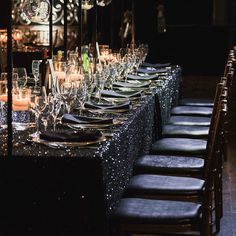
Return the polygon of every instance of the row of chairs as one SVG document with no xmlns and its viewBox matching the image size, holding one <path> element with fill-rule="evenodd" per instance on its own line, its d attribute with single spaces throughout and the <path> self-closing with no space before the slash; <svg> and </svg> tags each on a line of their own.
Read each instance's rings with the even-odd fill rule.
<svg viewBox="0 0 236 236">
<path fill-rule="evenodd" d="M 151 154 L 143 156 L 137 159 L 134 166 L 134 176 L 132 177 L 128 186 L 125 190 L 124 195 L 111 218 L 111 234 L 116 236 L 139 234 L 178 235 L 196 235 L 210 236 L 220 231 L 220 221 L 223 215 L 222 198 L 222 160 L 226 158 L 226 152 L 225 143 L 227 132 L 227 107 L 231 89 L 232 81 L 235 76 L 234 70 L 235 62 L 235 55 L 234 51 L 230 51 L 224 74 L 220 81 L 217 85 L 214 102 L 206 101 L 190 101 L 184 100 L 180 101 L 181 105 L 177 106 L 172 109 L 172 115 L 168 124 L 163 127 L 163 137 L 155 142 L 152 146 Z M 215 230 L 213 230 L 213 223 L 215 220 Z"/>
</svg>

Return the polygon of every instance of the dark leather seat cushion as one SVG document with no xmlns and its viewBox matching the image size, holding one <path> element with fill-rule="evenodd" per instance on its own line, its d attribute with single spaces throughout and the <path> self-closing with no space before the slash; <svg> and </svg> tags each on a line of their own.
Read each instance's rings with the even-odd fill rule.
<svg viewBox="0 0 236 236">
<path fill-rule="evenodd" d="M 185 98 L 187 99 L 182 99 L 179 101 L 179 105 L 194 106 L 198 106 L 213 107 L 214 105 L 214 101 L 209 99 L 192 99 L 188 98 L 190 99 Z"/>
<path fill-rule="evenodd" d="M 128 186 L 125 192 L 125 196 L 132 197 L 137 196 L 141 197 L 144 196 L 159 196 L 164 195 L 168 197 L 180 195 L 188 196 L 193 195 L 199 195 L 203 190 L 205 183 L 205 181 L 201 179 L 189 177 L 172 176 L 162 175 L 158 175 L 144 174 L 142 175 L 137 175 L 132 177 Z"/>
<path fill-rule="evenodd" d="M 180 224 L 196 222 L 200 217 L 201 205 L 196 203 L 190 202 L 178 201 L 160 200 L 156 200 L 136 198 L 122 198 L 118 206 L 113 213 L 112 217 L 115 222 L 127 223 L 144 224 L 169 224 L 167 225 L 176 224 Z"/>
<path fill-rule="evenodd" d="M 206 149 L 207 141 L 200 139 L 177 138 L 176 138 L 163 138 L 153 143 L 151 153 L 153 154 L 157 154 L 184 155 L 188 156 L 201 155 L 205 155 L 206 151 Z"/>
<path fill-rule="evenodd" d="M 174 174 L 189 175 L 193 173 L 201 173 L 203 170 L 205 161 L 201 158 L 197 157 L 173 156 L 157 155 L 143 155 L 135 161 L 134 168 L 134 173 L 143 173 L 156 174 L 161 173 L 170 174 Z"/>
<path fill-rule="evenodd" d="M 204 138 L 204 139 L 208 137 L 209 129 L 209 127 L 207 126 L 203 126 L 185 125 L 165 125 L 163 128 L 162 133 L 163 137 L 177 137 L 182 138 Z"/>
<path fill-rule="evenodd" d="M 168 124 L 179 125 L 189 125 L 206 126 L 210 126 L 211 120 L 211 118 L 210 117 L 192 116 L 171 116 L 168 122 Z"/>
<path fill-rule="evenodd" d="M 213 108 L 211 107 L 206 107 L 190 106 L 176 106 L 171 110 L 171 114 L 174 115 L 192 115 L 207 116 L 211 116 L 212 114 Z"/>
</svg>

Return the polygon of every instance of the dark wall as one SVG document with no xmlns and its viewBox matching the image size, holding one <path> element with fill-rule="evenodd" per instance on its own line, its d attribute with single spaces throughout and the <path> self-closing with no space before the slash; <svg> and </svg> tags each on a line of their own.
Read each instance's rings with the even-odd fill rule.
<svg viewBox="0 0 236 236">
<path fill-rule="evenodd" d="M 8 1 L 10 0 L 5 1 L 5 0 L 4 1 L 0 1 L 0 29 L 6 28 L 7 24 L 7 12 L 6 8 L 7 10 L 9 3 Z"/>
<path fill-rule="evenodd" d="M 213 0 L 200 0 L 196 1 L 182 0 L 149 0 L 149 4 L 144 5 L 142 0 L 136 0 L 136 39 L 149 44 L 150 51 L 147 59 L 152 62 L 171 62 L 182 66 L 184 74 L 199 75 L 221 75 L 223 71 L 226 60 L 226 56 L 230 45 L 230 26 L 219 26 L 213 25 Z M 166 33 L 157 33 L 157 26 L 158 22 L 156 9 L 157 3 L 162 3 L 165 7 L 166 29 Z"/>
<path fill-rule="evenodd" d="M 165 7 L 166 11 L 166 20 L 168 25 L 176 25 L 197 24 L 212 24 L 213 18 L 213 0 L 163 0 L 163 3 Z"/>
</svg>

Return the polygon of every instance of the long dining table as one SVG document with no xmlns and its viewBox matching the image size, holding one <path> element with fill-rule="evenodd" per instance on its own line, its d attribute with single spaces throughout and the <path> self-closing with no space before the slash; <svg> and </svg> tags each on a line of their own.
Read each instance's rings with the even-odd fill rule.
<svg viewBox="0 0 236 236">
<path fill-rule="evenodd" d="M 13 130 L 13 158 L 6 158 L 7 136 L 4 129 L 0 130 L 0 219 L 0 229 L 1 235 L 45 235 L 97 235 L 102 236 L 109 235 L 108 225 L 110 215 L 122 196 L 124 190 L 128 183 L 131 176 L 135 159 L 141 155 L 149 153 L 152 143 L 161 136 L 162 125 L 167 122 L 170 115 L 171 107 L 178 101 L 181 82 L 181 68 L 177 66 L 171 66 L 167 75 L 158 76 L 163 81 L 150 91 L 129 111 L 115 116 L 124 121 L 120 125 L 112 128 L 112 134 L 107 139 L 96 146 L 76 147 L 51 147 L 28 141 L 29 134 L 35 129 L 19 130 Z"/>
</svg>

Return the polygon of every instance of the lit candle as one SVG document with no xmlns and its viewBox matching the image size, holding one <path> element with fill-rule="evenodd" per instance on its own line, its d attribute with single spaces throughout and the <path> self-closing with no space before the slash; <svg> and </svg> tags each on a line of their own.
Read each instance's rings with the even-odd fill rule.
<svg viewBox="0 0 236 236">
<path fill-rule="evenodd" d="M 15 111 L 22 111 L 29 110 L 30 100 L 29 98 L 14 98 L 13 100 L 13 104 L 12 109 Z"/>
<path fill-rule="evenodd" d="M 0 101 L 3 102 L 7 102 L 7 94 L 2 94 L 4 95 L 0 95 Z"/>
</svg>

